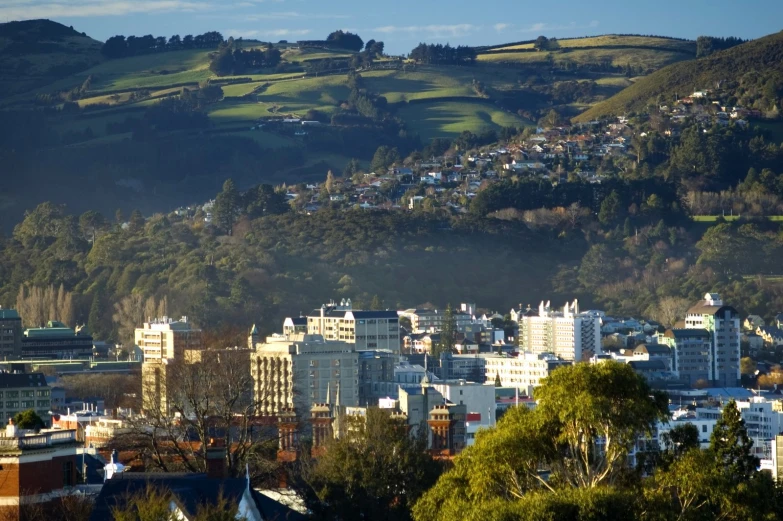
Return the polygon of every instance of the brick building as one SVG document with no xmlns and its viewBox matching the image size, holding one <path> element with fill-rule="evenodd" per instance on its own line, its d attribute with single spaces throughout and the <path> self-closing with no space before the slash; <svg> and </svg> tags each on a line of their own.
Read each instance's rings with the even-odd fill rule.
<svg viewBox="0 0 783 521">
<path fill-rule="evenodd" d="M 18 429 L 10 421 L 4 432 L 0 432 L 0 516 L 19 514 L 20 506 L 50 503 L 67 492 L 69 488 L 76 485 L 78 464 L 77 453 L 79 444 L 77 440 L 75 430 L 46 430 L 39 433 Z"/>
</svg>

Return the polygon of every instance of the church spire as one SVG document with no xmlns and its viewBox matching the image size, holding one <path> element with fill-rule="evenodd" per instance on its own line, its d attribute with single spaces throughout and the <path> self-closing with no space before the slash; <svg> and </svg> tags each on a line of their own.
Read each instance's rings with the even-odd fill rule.
<svg viewBox="0 0 783 521">
<path fill-rule="evenodd" d="M 341 403 L 340 386 L 340 382 L 338 381 L 336 385 L 336 386 L 335 406 L 339 414 L 340 411 Z"/>
<path fill-rule="evenodd" d="M 330 382 L 327 383 L 326 398 L 325 403 L 328 405 L 332 404 L 331 403 L 331 393 Z"/>
</svg>

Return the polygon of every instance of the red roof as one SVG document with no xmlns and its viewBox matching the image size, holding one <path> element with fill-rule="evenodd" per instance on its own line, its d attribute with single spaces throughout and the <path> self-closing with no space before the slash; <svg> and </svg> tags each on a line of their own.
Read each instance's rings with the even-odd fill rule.
<svg viewBox="0 0 783 521">
<path fill-rule="evenodd" d="M 470 422 L 475 421 L 481 422 L 481 414 L 479 413 L 467 413 L 466 417 L 466 421 Z"/>
</svg>

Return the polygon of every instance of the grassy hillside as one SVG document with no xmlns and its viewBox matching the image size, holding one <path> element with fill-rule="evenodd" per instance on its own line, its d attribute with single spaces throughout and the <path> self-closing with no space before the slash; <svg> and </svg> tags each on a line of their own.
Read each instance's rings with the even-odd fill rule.
<svg viewBox="0 0 783 521">
<path fill-rule="evenodd" d="M 643 110 L 660 97 L 668 100 L 678 93 L 681 97 L 698 89 L 713 88 L 720 82 L 739 83 L 745 74 L 758 74 L 783 73 L 783 31 L 701 59 L 671 65 L 639 80 L 634 84 L 608 100 L 598 104 L 577 117 L 575 121 L 585 121 L 608 116 Z"/>
<path fill-rule="evenodd" d="M 47 85 L 74 73 L 88 68 L 101 61 L 100 49 L 101 43 L 64 25 L 46 20 L 0 23 L 0 97 L 26 91 L 43 85 Z"/>
<path fill-rule="evenodd" d="M 552 63 L 567 67 L 586 67 L 600 65 L 615 67 L 627 67 L 628 65 L 645 72 L 657 69 L 667 65 L 695 57 L 696 49 L 695 42 L 691 41 L 659 37 L 611 35 L 557 40 L 549 50 L 536 51 L 532 42 L 504 45 L 481 49 L 477 60 L 484 63 L 498 63 L 530 65 Z"/>
</svg>

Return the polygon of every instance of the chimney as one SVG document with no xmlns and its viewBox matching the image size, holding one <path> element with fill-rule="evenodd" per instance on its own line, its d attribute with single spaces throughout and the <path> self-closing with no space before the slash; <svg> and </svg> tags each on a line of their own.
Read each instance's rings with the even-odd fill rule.
<svg viewBox="0 0 783 521">
<path fill-rule="evenodd" d="M 17 427 L 16 427 L 12 418 L 9 418 L 9 421 L 7 426 L 6 427 L 6 432 L 5 436 L 9 438 L 16 438 L 18 434 L 18 432 Z"/>
<path fill-rule="evenodd" d="M 225 479 L 226 475 L 226 460 L 227 452 L 224 439 L 220 439 L 210 438 L 208 446 L 206 450 L 206 457 L 207 477 L 214 479 Z"/>
</svg>

